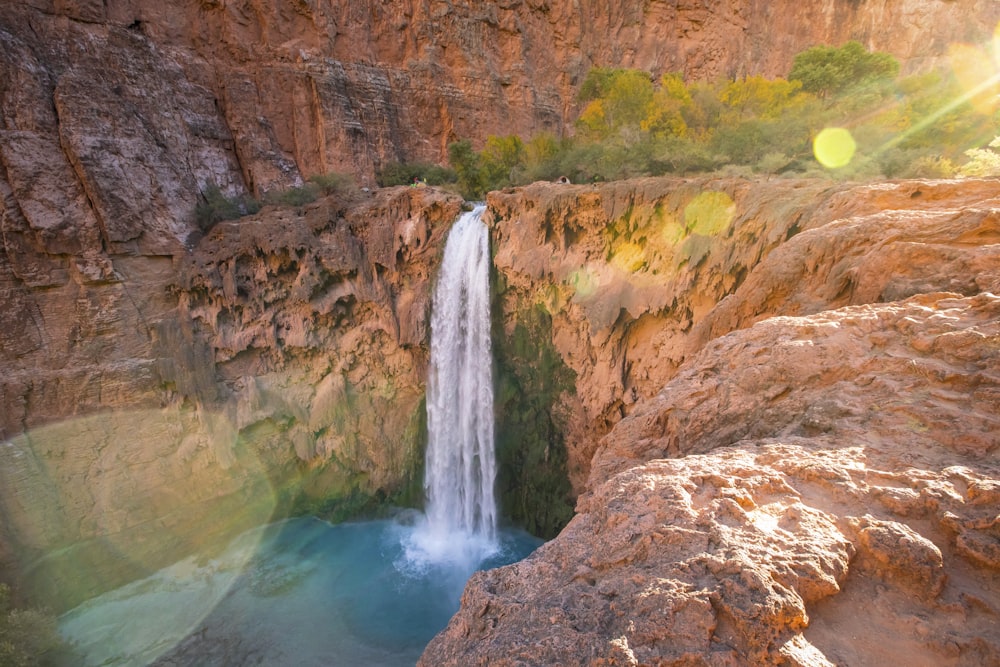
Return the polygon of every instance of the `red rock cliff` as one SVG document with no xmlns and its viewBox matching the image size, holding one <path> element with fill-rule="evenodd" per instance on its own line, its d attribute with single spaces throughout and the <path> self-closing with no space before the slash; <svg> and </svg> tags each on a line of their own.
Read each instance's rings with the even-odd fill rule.
<svg viewBox="0 0 1000 667">
<path fill-rule="evenodd" d="M 570 465 L 581 496 L 569 526 L 522 563 L 472 576 L 455 619 L 426 649 L 421 665 L 764 665 L 992 664 L 1000 659 L 1000 539 L 995 506 L 1000 488 L 1000 296 L 1000 228 L 995 181 L 907 181 L 859 186 L 787 181 L 651 180 L 594 187 L 540 185 L 491 197 L 505 307 L 512 314 L 537 306 L 551 313 L 551 342 L 576 373 L 576 386 L 562 393 L 553 414 L 565 423 Z"/>
<path fill-rule="evenodd" d="M 97 208 L 111 205 L 117 185 L 141 189 L 152 212 L 186 214 L 199 186 L 210 176 L 226 188 L 242 182 L 255 193 L 327 171 L 349 171 L 368 179 L 380 165 L 396 160 L 445 161 L 447 143 L 462 137 L 480 142 L 489 134 L 565 133 L 574 118 L 576 89 L 592 66 L 636 67 L 657 75 L 675 70 L 698 79 L 753 74 L 786 75 L 795 54 L 818 43 L 840 44 L 852 38 L 897 56 L 909 71 L 925 69 L 944 59 L 951 44 L 987 42 L 1000 20 L 1000 6 L 987 0 L 818 1 L 634 2 L 619 3 L 533 0 L 492 3 L 412 0 L 404 2 L 338 2 L 188 1 L 168 4 L 138 0 L 6 2 L 0 21 L 0 75 L 4 130 L 23 133 L 5 161 L 28 152 L 42 156 L 51 170 L 74 173 Z M 114 220 L 107 232 L 136 227 L 128 220 Z"/>
</svg>

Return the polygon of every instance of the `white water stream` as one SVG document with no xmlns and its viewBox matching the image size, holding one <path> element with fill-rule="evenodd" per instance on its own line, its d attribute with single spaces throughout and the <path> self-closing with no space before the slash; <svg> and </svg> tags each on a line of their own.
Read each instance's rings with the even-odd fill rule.
<svg viewBox="0 0 1000 667">
<path fill-rule="evenodd" d="M 460 217 L 449 234 L 433 299 L 431 326 L 431 354 L 427 393 L 428 441 L 425 476 L 426 522 L 415 534 L 415 546 L 431 562 L 446 561 L 474 565 L 495 551 L 497 539 L 497 511 L 494 489 L 496 466 L 494 450 L 494 430 L 489 278 L 490 262 L 488 232 L 480 218 L 486 206 L 480 205 Z"/>
<path fill-rule="evenodd" d="M 465 581 L 476 569 L 494 567 L 521 559 L 540 543 L 523 532 L 497 528 L 492 369 L 489 300 L 490 246 L 480 207 L 461 216 L 450 232 L 433 300 L 430 367 L 427 400 L 429 438 L 425 479 L 427 498 L 425 515 L 405 511 L 393 520 L 330 525 L 315 519 L 297 518 L 256 529 L 236 539 L 224 553 L 193 557 L 89 601 L 60 617 L 59 627 L 72 652 L 66 664 L 109 667 L 152 665 L 261 664 L 398 666 L 414 664 L 424 647 L 456 611 Z"/>
</svg>

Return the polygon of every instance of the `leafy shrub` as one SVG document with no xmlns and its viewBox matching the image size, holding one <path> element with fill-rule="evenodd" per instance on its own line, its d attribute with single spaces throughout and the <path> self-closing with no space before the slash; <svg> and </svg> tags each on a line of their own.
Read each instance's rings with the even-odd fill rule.
<svg viewBox="0 0 1000 667">
<path fill-rule="evenodd" d="M 463 196 L 467 199 L 481 199 L 487 190 L 480 156 L 473 148 L 470 140 L 466 139 L 450 143 L 448 147 L 449 160 L 456 173 L 458 186 Z"/>
<path fill-rule="evenodd" d="M 356 191 L 356 186 L 352 175 L 333 172 L 327 173 L 314 175 L 309 178 L 310 183 L 318 187 L 321 193 L 326 196 L 335 195 L 345 197 L 353 195 Z"/>
<path fill-rule="evenodd" d="M 782 152 L 776 151 L 771 151 L 762 156 L 755 166 L 755 170 L 761 173 L 770 174 L 778 174 L 783 172 L 792 167 L 794 162 L 789 156 Z"/>
<path fill-rule="evenodd" d="M 214 181 L 209 181 L 202 192 L 202 196 L 196 204 L 194 213 L 196 222 L 202 231 L 206 232 L 219 222 L 238 218 L 258 212 L 261 207 L 260 203 L 254 199 L 246 196 L 227 197 Z"/>
<path fill-rule="evenodd" d="M 966 155 L 971 159 L 959 170 L 963 176 L 980 177 L 1000 177 L 1000 152 L 992 149 L 1000 147 L 1000 135 L 992 140 L 986 148 L 978 148 L 967 150 Z"/>
<path fill-rule="evenodd" d="M 517 136 L 489 137 L 479 153 L 467 139 L 449 145 L 449 158 L 462 193 L 468 198 L 481 198 L 487 190 L 566 176 L 575 184 L 641 175 L 682 174 L 727 170 L 732 173 L 802 173 L 839 179 L 918 176 L 948 176 L 959 172 L 967 161 L 967 175 L 1000 173 L 1000 147 L 965 150 L 973 146 L 983 146 L 1000 132 L 1000 114 L 985 113 L 974 105 L 955 74 L 945 70 L 897 79 L 900 64 L 889 54 L 869 51 L 855 41 L 839 47 L 816 46 L 799 54 L 787 78 L 746 77 L 739 80 L 688 83 L 677 73 L 664 74 L 657 82 L 645 71 L 594 67 L 581 85 L 578 101 L 582 104 L 574 137 L 558 138 L 546 133 L 524 140 Z M 848 164 L 833 169 L 821 166 L 814 155 L 813 140 L 825 127 L 846 129 L 857 147 Z"/>
<path fill-rule="evenodd" d="M 422 163 L 409 163 L 391 162 L 382 167 L 377 176 L 377 181 L 380 186 L 387 187 L 412 184 L 415 180 L 419 179 L 430 185 L 438 186 L 457 182 L 457 175 L 454 170 L 434 164 Z"/>
<path fill-rule="evenodd" d="M 265 196 L 265 201 L 270 204 L 285 206 L 298 207 L 316 201 L 321 192 L 320 186 L 313 183 L 307 183 L 302 186 L 289 188 L 284 190 L 268 192 Z"/>
<path fill-rule="evenodd" d="M 867 51 L 863 45 L 856 41 L 850 41 L 840 47 L 820 45 L 811 48 L 795 56 L 788 80 L 800 82 L 804 91 L 815 94 L 824 99 L 844 94 L 850 91 L 861 91 L 892 81 L 899 73 L 900 63 L 888 53 Z"/>
</svg>

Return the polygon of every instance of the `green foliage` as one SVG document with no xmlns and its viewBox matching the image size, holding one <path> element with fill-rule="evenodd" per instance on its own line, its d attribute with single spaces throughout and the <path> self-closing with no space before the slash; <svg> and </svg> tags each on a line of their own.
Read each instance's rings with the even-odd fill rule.
<svg viewBox="0 0 1000 667">
<path fill-rule="evenodd" d="M 512 184 L 515 180 L 516 173 L 523 163 L 525 148 L 524 144 L 518 136 L 512 135 L 502 137 L 490 135 L 487 139 L 486 144 L 480 154 L 480 165 L 483 179 L 489 189 L 495 189 Z"/>
<path fill-rule="evenodd" d="M 377 176 L 377 181 L 380 186 L 387 187 L 412 184 L 418 179 L 430 185 L 439 186 L 457 182 L 457 175 L 454 170 L 439 165 L 424 163 L 409 163 L 391 162 L 382 167 Z"/>
<path fill-rule="evenodd" d="M 650 132 L 653 137 L 662 138 L 674 136 L 683 137 L 688 134 L 688 122 L 685 115 L 691 113 L 693 105 L 693 99 L 690 91 L 679 74 L 672 73 L 663 75 L 660 82 L 660 88 L 653 93 L 652 99 L 648 102 L 646 115 L 640 122 L 641 129 Z"/>
<path fill-rule="evenodd" d="M 730 82 L 723 87 L 719 95 L 719 100 L 724 106 L 727 116 L 738 122 L 750 118 L 764 120 L 774 120 L 781 119 L 797 112 L 807 106 L 810 97 L 801 91 L 802 85 L 800 81 L 788 81 L 780 79 L 769 80 L 759 76 L 754 76 L 742 80 Z"/>
<path fill-rule="evenodd" d="M 62 645 L 56 629 L 56 618 L 43 610 L 18 608 L 11 602 L 11 590 L 6 584 L 0 584 L 0 665 L 9 665 L 13 667 L 27 667 L 48 664 L 47 657 Z"/>
<path fill-rule="evenodd" d="M 588 103 L 581 113 L 577 121 L 577 128 L 586 137 L 595 140 L 603 140 L 613 136 L 626 127 L 638 127 L 648 114 L 654 101 L 654 87 L 648 74 L 637 70 L 600 70 L 601 74 L 590 87 L 595 90 L 597 96 Z M 586 79 L 583 86 L 587 87 Z"/>
<path fill-rule="evenodd" d="M 796 55 L 788 80 L 801 82 L 803 90 L 817 95 L 822 98 L 841 95 L 892 81 L 899 74 L 899 62 L 889 54 L 881 52 L 869 52 L 858 41 L 849 41 L 841 47 L 818 45 Z"/>
<path fill-rule="evenodd" d="M 269 204 L 284 206 L 299 207 L 317 200 L 321 193 L 320 187 L 314 183 L 307 183 L 302 186 L 268 192 L 265 196 L 265 201 Z"/>
<path fill-rule="evenodd" d="M 206 232 L 219 222 L 226 220 L 232 220 L 258 212 L 261 207 L 260 203 L 252 198 L 244 196 L 227 197 L 215 182 L 209 181 L 205 185 L 202 195 L 195 207 L 195 220 L 201 230 Z"/>
<path fill-rule="evenodd" d="M 309 178 L 310 183 L 317 187 L 322 194 L 326 196 L 337 195 L 343 197 L 349 197 L 356 193 L 356 187 L 352 175 L 333 172 L 327 173 L 314 175 Z"/>
<path fill-rule="evenodd" d="M 542 133 L 533 137 L 524 145 L 523 160 L 519 174 L 521 183 L 533 182 L 539 180 L 554 180 L 564 173 L 559 163 L 565 150 L 565 142 L 562 142 L 550 133 Z"/>
<path fill-rule="evenodd" d="M 1000 135 L 992 140 L 986 148 L 978 148 L 967 150 L 966 155 L 971 159 L 960 170 L 962 175 L 976 177 L 1000 177 L 1000 152 L 992 149 L 1000 148 Z"/>
<path fill-rule="evenodd" d="M 957 173 L 967 161 L 971 163 L 966 173 L 989 173 L 992 151 L 980 148 L 1000 132 L 1000 118 L 973 107 L 955 75 L 945 71 L 896 79 L 900 64 L 888 54 L 867 52 L 857 41 L 838 47 L 818 46 L 799 53 L 788 79 L 752 76 L 737 80 L 687 83 L 678 73 L 667 73 L 656 82 L 644 71 L 595 67 L 584 80 L 578 98 L 582 106 L 572 139 L 543 134 L 524 140 L 516 136 L 490 137 L 479 153 L 467 139 L 449 145 L 449 157 L 464 196 L 479 199 L 489 190 L 566 176 L 575 184 L 645 175 L 683 174 L 724 170 L 732 174 L 800 172 L 842 178 L 919 175 L 944 176 Z M 824 128 L 845 129 L 856 148 L 848 164 L 827 169 L 817 164 L 812 143 Z"/>
<path fill-rule="evenodd" d="M 544 538 L 554 537 L 573 516 L 572 491 L 568 480 L 567 454 L 559 421 L 555 413 L 560 394 L 573 391 L 575 375 L 564 363 L 552 343 L 551 317 L 541 305 L 521 305 L 516 328 L 509 336 L 498 330 L 493 335 L 497 365 L 497 391 L 495 402 L 497 413 L 497 431 L 498 493 L 503 515 L 525 526 L 529 532 Z"/>
<path fill-rule="evenodd" d="M 486 187 L 480 157 L 474 150 L 470 140 L 466 139 L 449 144 L 448 149 L 449 159 L 451 166 L 456 172 L 459 190 L 466 199 L 475 200 L 481 199 L 486 191 Z"/>
<path fill-rule="evenodd" d="M 623 72 L 629 71 L 622 69 L 595 67 L 590 69 L 582 84 L 578 93 L 578 101 L 584 103 L 605 97 L 610 89 L 614 78 Z"/>
</svg>

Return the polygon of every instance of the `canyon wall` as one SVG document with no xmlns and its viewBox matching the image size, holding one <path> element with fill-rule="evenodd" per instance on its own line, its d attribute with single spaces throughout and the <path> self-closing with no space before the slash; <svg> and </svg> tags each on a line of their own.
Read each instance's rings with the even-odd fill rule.
<svg viewBox="0 0 1000 667">
<path fill-rule="evenodd" d="M 905 181 L 860 185 L 815 182 L 651 179 L 593 187 L 542 184 L 490 196 L 508 330 L 525 310 L 546 312 L 550 343 L 574 380 L 556 396 L 549 414 L 557 422 L 579 497 L 569 526 L 524 562 L 472 576 L 461 609 L 421 658 L 426 665 L 741 665 L 874 665 L 897 661 L 918 665 L 980 665 L 1000 661 L 1000 532 L 995 511 L 1000 481 L 1000 200 L 995 181 Z"/>
<path fill-rule="evenodd" d="M 185 214 L 208 178 L 234 192 L 245 187 L 257 194 L 329 171 L 350 172 L 369 185 L 379 167 L 394 161 L 446 162 L 448 142 L 470 137 L 477 146 L 490 134 L 571 133 L 578 87 L 592 66 L 635 67 L 652 73 L 679 72 L 692 79 L 788 74 L 794 54 L 819 43 L 840 44 L 850 39 L 897 56 L 908 73 L 945 64 L 952 44 L 987 44 L 1000 20 L 1000 7 L 987 0 L 850 0 L 604 3 L 554 0 L 511 0 L 495 3 L 413 0 L 401 2 L 286 2 L 193 0 L 167 5 L 146 0 L 7 0 L 0 17 L 3 130 L 20 133 L 10 144 L 5 163 L 36 153 L 48 169 L 77 174 L 91 199 L 114 201 L 114 190 L 86 180 L 89 172 L 148 193 L 150 214 Z M 108 223 L 119 230 L 135 227 L 124 220 Z"/>
<path fill-rule="evenodd" d="M 5 306 L 0 461 L 0 552 L 7 575 L 17 574 L 28 590 L 57 610 L 229 538 L 242 529 L 305 510 L 338 519 L 383 504 L 420 502 L 430 292 L 445 234 L 463 205 L 454 195 L 419 188 L 379 190 L 352 202 L 330 197 L 300 208 L 267 207 L 258 215 L 218 224 L 188 249 L 173 255 L 110 253 L 99 246 L 47 257 L 49 274 L 35 285 L 22 279 L 14 252 L 0 257 Z M 85 260 L 103 268 L 99 278 L 86 274 L 76 266 Z"/>
</svg>

